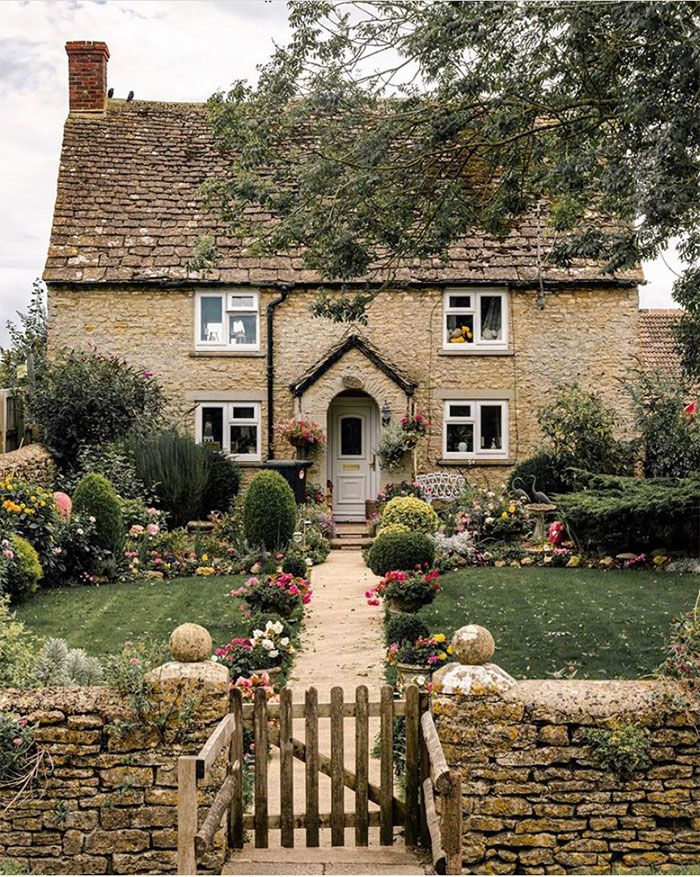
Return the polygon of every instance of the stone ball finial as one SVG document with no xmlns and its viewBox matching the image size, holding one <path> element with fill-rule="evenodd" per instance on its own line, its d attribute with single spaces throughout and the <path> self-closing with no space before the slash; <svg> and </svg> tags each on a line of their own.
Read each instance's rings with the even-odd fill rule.
<svg viewBox="0 0 700 877">
<path fill-rule="evenodd" d="M 204 661 L 210 658 L 213 646 L 211 636 L 207 629 L 200 625 L 191 623 L 185 623 L 176 628 L 171 634 L 169 644 L 171 652 L 175 661 L 183 663 L 191 663 Z"/>
<path fill-rule="evenodd" d="M 495 641 L 491 633 L 485 628 L 476 624 L 469 624 L 458 629 L 453 636 L 452 642 L 453 656 L 460 663 L 466 665 L 483 665 L 489 662 L 495 652 Z"/>
</svg>

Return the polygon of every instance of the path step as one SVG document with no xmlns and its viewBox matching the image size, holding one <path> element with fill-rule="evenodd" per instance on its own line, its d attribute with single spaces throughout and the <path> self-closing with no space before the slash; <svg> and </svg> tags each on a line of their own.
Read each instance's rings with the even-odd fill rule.
<svg viewBox="0 0 700 877">
<path fill-rule="evenodd" d="M 343 550 L 343 549 L 358 550 L 371 546 L 373 539 L 369 536 L 341 535 L 330 540 L 331 548 Z"/>
<path fill-rule="evenodd" d="M 222 870 L 223 874 L 425 874 L 426 869 L 421 857 L 406 849 L 402 842 L 390 847 L 371 847 L 359 848 L 354 846 L 309 848 L 299 846 L 289 849 L 276 848 L 262 849 L 246 848 L 230 855 Z"/>
</svg>

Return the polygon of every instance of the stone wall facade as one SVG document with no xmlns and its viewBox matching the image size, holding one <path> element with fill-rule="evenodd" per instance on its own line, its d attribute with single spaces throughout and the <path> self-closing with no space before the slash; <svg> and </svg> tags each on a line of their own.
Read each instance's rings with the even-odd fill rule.
<svg viewBox="0 0 700 877">
<path fill-rule="evenodd" d="M 10 859 L 25 873 L 125 874 L 136 873 L 173 873 L 176 869 L 177 827 L 177 756 L 196 753 L 228 708 L 228 677 L 195 673 L 203 664 L 168 664 L 170 683 L 181 667 L 189 674 L 177 694 L 195 699 L 194 729 L 183 744 L 162 743 L 153 733 L 124 733 L 122 723 L 132 718 L 130 703 L 115 690 L 107 688 L 58 688 L 0 691 L 0 709 L 38 725 L 37 739 L 50 757 L 52 767 L 30 795 L 23 795 L 13 803 L 14 792 L 0 789 L 0 861 Z M 222 844 L 202 868 L 220 873 Z"/>
<path fill-rule="evenodd" d="M 9 474 L 18 479 L 33 482 L 49 489 L 53 487 L 55 475 L 55 465 L 49 452 L 40 444 L 29 444 L 0 456 L 0 479 L 5 479 Z"/>
<path fill-rule="evenodd" d="M 462 353 L 442 349 L 443 301 L 441 288 L 390 290 L 379 293 L 367 309 L 368 325 L 350 328 L 310 316 L 309 309 L 317 290 L 295 288 L 275 312 L 275 420 L 301 412 L 311 414 L 326 426 L 328 388 L 345 375 L 358 379 L 381 408 L 386 398 L 398 418 L 411 406 L 431 417 L 431 430 L 417 460 L 418 471 L 432 471 L 449 464 L 472 470 L 477 479 L 494 483 L 537 447 L 540 438 L 536 415 L 557 383 L 574 379 L 600 392 L 607 402 L 627 416 L 628 412 L 620 386 L 638 352 L 638 299 L 636 287 L 575 288 L 548 293 L 543 311 L 537 307 L 535 290 L 512 289 L 509 298 L 509 344 L 505 353 Z M 262 286 L 260 292 L 260 353 L 194 351 L 194 286 L 173 288 L 49 287 L 50 348 L 96 346 L 99 350 L 116 354 L 157 374 L 186 428 L 193 429 L 196 399 L 241 392 L 244 399 L 261 401 L 263 457 L 266 443 L 266 306 L 279 292 Z M 507 400 L 509 417 L 508 458 L 500 461 L 445 463 L 442 452 L 443 404 L 447 398 Z M 360 334 L 385 359 L 418 385 L 412 400 L 360 353 L 350 352 L 300 398 L 295 400 L 289 387 L 337 345 L 349 330 Z M 326 482 L 325 460 L 320 460 L 311 474 L 315 481 Z M 290 456 L 290 448 L 276 446 L 275 456 Z"/>
<path fill-rule="evenodd" d="M 606 873 L 619 868 L 668 870 L 700 862 L 700 751 L 697 727 L 700 716 L 698 709 L 680 712 L 671 710 L 674 690 L 663 683 L 646 681 L 525 681 L 503 685 L 473 685 L 467 694 L 441 694 L 433 699 L 434 717 L 449 765 L 462 771 L 464 811 L 463 857 L 467 873 Z M 609 728 L 611 721 L 638 723 L 649 732 L 651 766 L 623 781 L 616 773 L 604 769 L 582 737 L 585 728 Z"/>
</svg>

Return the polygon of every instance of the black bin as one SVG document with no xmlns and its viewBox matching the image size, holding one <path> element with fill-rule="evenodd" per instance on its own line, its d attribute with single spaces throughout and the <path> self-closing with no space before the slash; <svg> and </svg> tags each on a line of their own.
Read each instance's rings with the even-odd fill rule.
<svg viewBox="0 0 700 877">
<path fill-rule="evenodd" d="M 263 464 L 261 468 L 279 472 L 291 486 L 297 504 L 304 504 L 306 497 L 306 476 L 307 470 L 312 466 L 312 461 L 308 460 L 270 460 Z"/>
</svg>

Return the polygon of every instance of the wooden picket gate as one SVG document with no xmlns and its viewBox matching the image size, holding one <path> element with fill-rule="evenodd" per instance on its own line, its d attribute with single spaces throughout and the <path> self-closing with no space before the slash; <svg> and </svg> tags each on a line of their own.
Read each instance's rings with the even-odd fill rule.
<svg viewBox="0 0 700 877">
<path fill-rule="evenodd" d="M 252 831 L 255 848 L 268 848 L 270 831 L 279 830 L 281 847 L 294 847 L 296 830 L 305 830 L 304 846 L 319 847 L 321 829 L 330 828 L 332 846 L 344 846 L 346 828 L 354 828 L 354 846 L 368 846 L 370 827 L 377 827 L 380 845 L 394 844 L 394 826 L 402 826 L 407 846 L 429 845 L 437 873 L 461 873 L 461 783 L 459 773 L 448 769 L 429 709 L 428 697 L 414 685 L 407 687 L 403 698 L 396 700 L 392 686 L 382 686 L 379 702 L 370 702 L 366 685 L 356 687 L 354 701 L 345 701 L 342 687 L 332 688 L 330 702 L 319 703 L 316 688 L 307 689 L 303 703 L 294 703 L 290 688 L 282 688 L 278 703 L 268 703 L 263 689 L 256 690 L 254 703 L 243 705 L 239 690 L 232 691 L 231 712 L 219 724 L 197 756 L 181 756 L 178 761 L 178 874 L 196 874 L 196 863 L 208 849 L 226 813 L 228 849 L 243 849 L 246 831 Z M 207 779 L 218 756 L 226 748 L 226 776 L 198 829 L 197 786 Z M 254 730 L 254 804 L 252 814 L 243 813 L 243 731 L 245 726 Z M 403 799 L 395 795 L 393 759 L 395 720 L 405 718 L 405 791 Z M 270 814 L 268 798 L 269 747 L 279 748 L 280 814 Z M 380 785 L 369 782 L 370 747 L 369 718 L 380 718 Z M 294 759 L 305 763 L 305 812 L 294 813 Z M 345 719 L 354 719 L 355 767 L 353 772 L 345 766 Z M 319 778 L 321 773 L 331 778 L 331 812 L 319 811 Z M 319 720 L 330 721 L 330 754 L 319 752 Z M 294 738 L 293 719 L 304 719 L 304 741 Z M 354 806 L 346 810 L 345 789 L 354 790 Z"/>
</svg>

